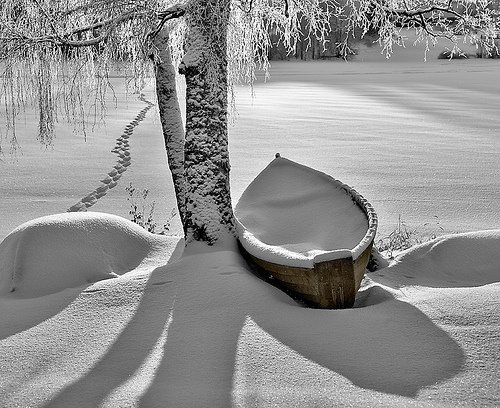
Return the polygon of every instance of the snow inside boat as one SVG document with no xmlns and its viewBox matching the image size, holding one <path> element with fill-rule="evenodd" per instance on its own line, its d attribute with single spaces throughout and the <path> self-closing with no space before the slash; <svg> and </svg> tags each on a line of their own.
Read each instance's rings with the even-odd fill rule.
<svg viewBox="0 0 500 408">
<path fill-rule="evenodd" d="M 235 208 L 236 227 L 241 250 L 247 259 L 282 288 L 309 306 L 321 308 L 343 308 L 352 307 L 370 257 L 377 226 L 377 216 L 371 205 L 355 190 L 326 174 L 277 155 L 275 159 L 253 180 L 244 192 Z"/>
</svg>

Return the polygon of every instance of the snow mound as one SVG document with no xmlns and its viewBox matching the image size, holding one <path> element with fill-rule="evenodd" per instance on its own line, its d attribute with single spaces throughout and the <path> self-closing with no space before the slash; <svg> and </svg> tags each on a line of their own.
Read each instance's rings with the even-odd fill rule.
<svg viewBox="0 0 500 408">
<path fill-rule="evenodd" d="M 488 230 L 443 236 L 431 241 L 414 247 L 400 254 L 388 270 L 421 285 L 433 287 L 474 286 L 480 286 L 500 281 L 500 230 Z"/>
<path fill-rule="evenodd" d="M 26 298 L 38 297 L 101 280 L 119 276 L 136 268 L 156 251 L 160 249 L 163 237 L 149 233 L 137 225 L 121 217 L 108 214 L 91 212 L 50 215 L 27 222 L 14 230 L 0 243 L 0 296 L 12 292 L 12 296 Z"/>
<path fill-rule="evenodd" d="M 369 205 L 361 196 L 347 186 L 326 174 L 278 156 L 264 169 L 246 189 L 235 208 L 236 226 L 239 238 L 245 249 L 253 255 L 269 262 L 311 268 L 317 261 L 355 256 L 354 251 L 361 253 L 368 244 L 367 235 L 372 239 L 376 228 L 376 216 Z M 368 216 L 355 202 L 355 200 L 370 208 Z M 368 217 L 371 216 L 373 231 L 370 231 Z"/>
</svg>

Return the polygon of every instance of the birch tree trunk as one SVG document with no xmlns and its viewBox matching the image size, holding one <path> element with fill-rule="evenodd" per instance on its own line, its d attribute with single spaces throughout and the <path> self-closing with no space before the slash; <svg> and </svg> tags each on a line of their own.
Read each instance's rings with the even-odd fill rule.
<svg viewBox="0 0 500 408">
<path fill-rule="evenodd" d="M 184 170 L 184 153 L 185 133 L 177 95 L 175 75 L 175 70 L 172 64 L 171 56 L 168 43 L 169 37 L 168 29 L 165 27 L 155 36 L 155 44 L 159 52 L 158 56 L 159 60 L 156 64 L 155 70 L 156 82 L 156 91 L 165 145 L 169 167 L 172 175 L 179 214 L 185 232 L 186 234 L 186 180 Z"/>
<path fill-rule="evenodd" d="M 227 29 L 229 18 L 230 0 L 194 0 L 191 5 L 190 15 L 188 19 L 189 34 L 186 44 L 186 53 L 180 68 L 186 79 L 186 132 L 185 155 L 186 195 L 186 236 L 187 242 L 194 240 L 203 241 L 213 244 L 226 232 L 234 232 L 234 221 L 230 194 L 227 116 Z"/>
</svg>

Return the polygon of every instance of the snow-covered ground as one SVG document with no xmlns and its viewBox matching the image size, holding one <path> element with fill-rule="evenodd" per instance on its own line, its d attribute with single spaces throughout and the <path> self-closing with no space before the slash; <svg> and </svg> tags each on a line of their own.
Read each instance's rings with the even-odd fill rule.
<svg viewBox="0 0 500 408">
<path fill-rule="evenodd" d="M 437 60 L 408 62 L 405 56 L 388 63 L 371 51 L 364 54 L 365 63 L 274 63 L 269 84 L 257 83 L 253 100 L 247 89 L 238 89 L 238 117 L 229 134 L 232 159 L 232 187 L 235 203 L 251 180 L 272 160 L 275 152 L 325 172 L 354 187 L 373 204 L 379 215 L 382 235 L 393 228 L 399 216 L 423 232 L 458 232 L 466 234 L 445 236 L 402 253 L 390 267 L 368 274 L 353 309 L 338 311 L 311 310 L 300 307 L 280 291 L 253 276 L 230 241 L 211 249 L 193 244 L 178 262 L 182 247 L 177 238 L 154 237 L 121 218 L 92 214 L 66 215 L 30 223 L 0 244 L 0 407 L 321 407 L 500 406 L 500 258 L 500 161 L 500 96 L 500 63 L 496 61 L 449 61 Z M 35 139 L 36 122 L 33 115 L 17 127 L 24 154 L 15 160 L 5 155 L 0 172 L 0 240 L 21 223 L 39 216 L 62 212 L 97 188 L 117 159 L 111 151 L 128 124 L 147 105 L 118 87 L 118 109 L 109 108 L 107 125 L 90 134 L 87 142 L 62 126 L 53 149 L 41 150 Z M 90 208 L 128 217 L 125 187 L 131 182 L 138 188 L 149 188 L 160 215 L 166 217 L 175 203 L 156 112 L 150 110 L 129 138 L 130 165 L 115 185 Z M 150 87 L 145 98 L 155 101 Z M 67 254 L 86 254 L 84 260 Z M 77 229 L 71 217 L 80 217 Z M 177 222 L 172 232 L 181 232 Z"/>
<path fill-rule="evenodd" d="M 500 212 L 500 88 L 500 62 L 479 60 L 463 61 L 432 60 L 424 63 L 415 55 L 416 62 L 354 62 L 274 63 L 269 83 L 254 86 L 255 98 L 245 90 L 240 90 L 237 101 L 238 117 L 231 132 L 230 149 L 232 156 L 232 191 L 237 200 L 245 187 L 273 158 L 275 152 L 329 174 L 355 188 L 373 204 L 379 215 L 381 235 L 386 235 L 395 227 L 399 215 L 412 227 L 431 235 L 434 231 L 455 232 L 490 228 Z"/>
<path fill-rule="evenodd" d="M 0 212 L 2 219 L 0 226 L 0 240 L 17 226 L 36 217 L 65 211 L 71 207 L 82 206 L 82 201 L 93 204 L 89 210 L 113 213 L 128 218 L 130 209 L 125 189 L 131 182 L 137 190 L 149 189 L 148 201 L 157 201 L 155 212 L 158 221 L 167 219 L 176 204 L 167 164 L 159 117 L 156 108 L 146 111 L 148 104 L 140 99 L 138 95 L 128 94 L 123 80 L 112 78 L 116 100 L 113 95 L 108 94 L 106 122 L 94 127 L 89 122 L 86 137 L 60 122 L 56 127 L 56 137 L 52 147 L 42 148 L 37 140 L 38 118 L 36 113 L 29 109 L 26 116 L 21 116 L 17 124 L 17 135 L 21 148 L 16 156 L 9 155 L 9 144 L 3 140 L 4 155 L 0 157 Z M 156 99 L 151 86 L 145 90 L 147 100 L 155 103 Z M 176 219 L 172 228 L 178 234 L 181 230 L 180 223 Z"/>
<path fill-rule="evenodd" d="M 3 407 L 311 407 L 499 406 L 500 347 L 499 274 L 500 230 L 447 236 L 404 252 L 391 266 L 368 275 L 359 293 L 354 309 L 330 311 L 303 308 L 277 289 L 254 276 L 230 240 L 210 249 L 202 244 L 191 246 L 177 262 L 182 246 L 176 239 L 151 235 L 125 219 L 97 213 L 73 214 L 48 217 L 26 224 L 0 245 L 0 255 L 13 260 L 14 268 L 2 268 L 2 282 L 15 281 L 15 291 L 0 295 L 0 399 Z M 85 258 L 72 257 L 69 268 L 67 254 L 86 254 Z M 26 263 L 23 254 L 31 254 Z"/>
</svg>

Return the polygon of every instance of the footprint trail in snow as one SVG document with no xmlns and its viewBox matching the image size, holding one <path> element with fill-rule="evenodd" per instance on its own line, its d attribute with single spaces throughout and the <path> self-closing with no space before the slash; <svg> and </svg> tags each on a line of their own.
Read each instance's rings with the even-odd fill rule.
<svg viewBox="0 0 500 408">
<path fill-rule="evenodd" d="M 111 170 L 100 182 L 100 186 L 69 208 L 67 211 L 72 212 L 85 211 L 96 203 L 101 198 L 105 196 L 109 190 L 115 187 L 123 174 L 131 164 L 131 156 L 130 152 L 129 139 L 134 130 L 145 117 L 147 112 L 155 105 L 146 99 L 142 93 L 139 99 L 147 104 L 139 113 L 125 128 L 121 136 L 117 139 L 115 147 L 110 151 L 118 155 L 118 160 Z"/>
</svg>

